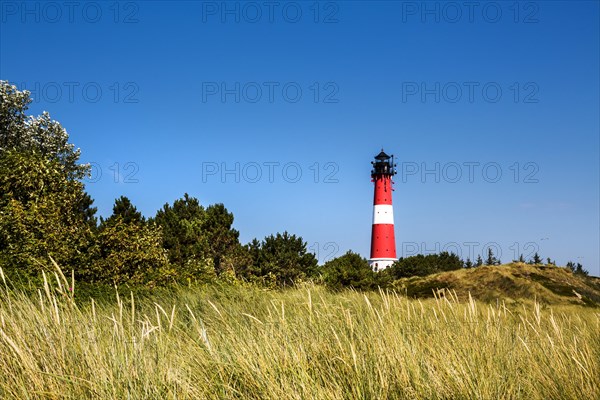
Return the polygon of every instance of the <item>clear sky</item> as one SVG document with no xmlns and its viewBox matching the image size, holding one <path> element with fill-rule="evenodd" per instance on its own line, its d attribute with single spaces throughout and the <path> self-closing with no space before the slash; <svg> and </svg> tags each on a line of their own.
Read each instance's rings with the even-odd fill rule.
<svg viewBox="0 0 600 400">
<path fill-rule="evenodd" d="M 34 93 L 33 114 L 46 110 L 68 130 L 72 142 L 81 148 L 83 161 L 93 163 L 94 175 L 86 185 L 101 215 L 109 216 L 114 198 L 126 194 L 147 217 L 187 192 L 205 204 L 222 203 L 234 214 L 242 243 L 284 230 L 301 235 L 322 261 L 352 249 L 368 258 L 372 212 L 371 160 L 382 148 L 395 155 L 399 170 L 394 200 L 398 255 L 448 250 L 473 258 L 492 245 L 503 262 L 536 251 L 563 264 L 570 260 L 581 263 L 595 275 L 600 275 L 599 16 L 599 1 L 475 2 L 312 2 L 160 2 L 30 2 L 0 1 L 0 77 Z"/>
</svg>

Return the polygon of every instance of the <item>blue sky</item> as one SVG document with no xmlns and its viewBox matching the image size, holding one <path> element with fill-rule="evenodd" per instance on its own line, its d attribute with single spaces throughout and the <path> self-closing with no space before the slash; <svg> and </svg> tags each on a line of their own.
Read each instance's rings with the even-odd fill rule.
<svg viewBox="0 0 600 400">
<path fill-rule="evenodd" d="M 146 216 L 188 192 L 206 205 L 221 202 L 234 214 L 242 243 L 284 230 L 301 235 L 322 261 L 351 249 L 368 257 L 372 209 L 371 159 L 383 148 L 396 156 L 399 169 L 394 200 L 398 255 L 450 250 L 472 259 L 492 245 L 504 262 L 535 251 L 562 264 L 569 260 L 581 262 L 595 275 L 600 275 L 599 156 L 599 3 L 595 1 L 493 2 L 159 2 L 0 2 L 0 77 L 33 92 L 32 114 L 47 110 L 68 129 L 72 142 L 82 149 L 82 160 L 93 164 L 95 173 L 86 185 L 101 215 L 109 216 L 114 198 L 126 194 Z"/>
</svg>

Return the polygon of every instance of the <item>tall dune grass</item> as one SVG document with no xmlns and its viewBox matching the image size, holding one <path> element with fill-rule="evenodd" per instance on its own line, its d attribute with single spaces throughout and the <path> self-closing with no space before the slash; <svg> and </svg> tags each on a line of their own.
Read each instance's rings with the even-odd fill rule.
<svg viewBox="0 0 600 400">
<path fill-rule="evenodd" d="M 313 285 L 279 292 L 235 287 L 181 289 L 176 293 L 140 298 L 115 292 L 114 301 L 76 303 L 63 276 L 46 285 L 34 297 L 9 288 L 9 283 L 0 289 L 0 399 L 428 399 L 600 399 L 600 310 L 576 307 L 545 308 L 536 302 L 519 307 L 458 301 L 450 294 L 426 301 L 411 300 L 393 293 L 329 292 Z"/>
</svg>

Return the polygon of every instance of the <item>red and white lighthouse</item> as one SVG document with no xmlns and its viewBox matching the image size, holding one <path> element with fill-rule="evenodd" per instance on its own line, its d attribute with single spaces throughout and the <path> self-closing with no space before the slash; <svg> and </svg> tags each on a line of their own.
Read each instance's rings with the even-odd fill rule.
<svg viewBox="0 0 600 400">
<path fill-rule="evenodd" d="M 371 267 L 374 271 L 380 271 L 389 267 L 397 260 L 396 254 L 392 198 L 393 184 L 392 178 L 396 173 L 393 157 L 386 154 L 383 150 L 375 157 L 376 161 L 372 162 L 373 168 L 371 172 L 372 182 L 374 182 L 374 200 L 372 230 L 371 249 L 369 263 Z"/>
</svg>

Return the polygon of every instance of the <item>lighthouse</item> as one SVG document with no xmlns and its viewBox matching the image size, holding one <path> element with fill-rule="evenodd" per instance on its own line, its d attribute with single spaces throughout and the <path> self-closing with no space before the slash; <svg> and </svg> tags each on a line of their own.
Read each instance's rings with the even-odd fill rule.
<svg viewBox="0 0 600 400">
<path fill-rule="evenodd" d="M 397 260 L 396 255 L 393 210 L 392 199 L 393 183 L 392 178 L 396 171 L 393 156 L 387 154 L 382 150 L 371 163 L 373 167 L 371 174 L 374 190 L 373 215 L 372 228 L 371 247 L 369 263 L 372 269 L 377 272 L 389 267 Z"/>
</svg>

